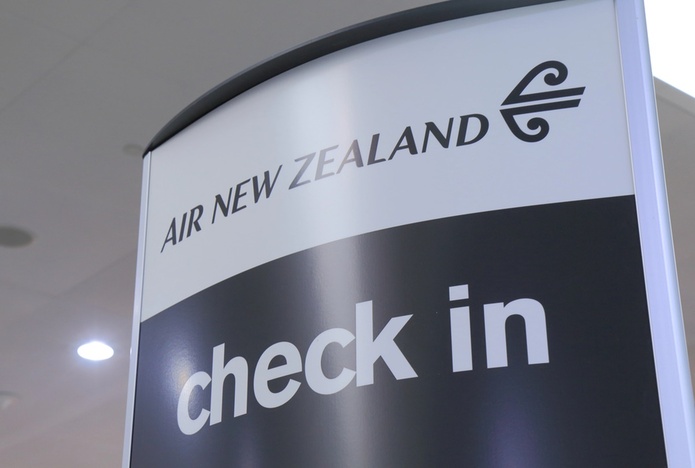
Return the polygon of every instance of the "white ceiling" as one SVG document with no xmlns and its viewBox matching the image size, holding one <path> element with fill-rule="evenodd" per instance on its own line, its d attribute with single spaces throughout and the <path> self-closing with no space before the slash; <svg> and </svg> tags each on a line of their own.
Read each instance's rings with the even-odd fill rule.
<svg viewBox="0 0 695 468">
<path fill-rule="evenodd" d="M 122 149 L 129 144 L 144 146 L 172 116 L 208 89 L 253 64 L 297 44 L 360 21 L 431 2 L 420 0 L 354 0 L 350 2 L 310 0 L 277 1 L 265 0 L 1 0 L 0 13 L 0 224 L 22 227 L 36 236 L 29 247 L 14 249 L 0 246 L 0 391 L 16 392 L 21 399 L 0 414 L 0 467 L 120 467 L 124 425 L 140 194 L 141 158 Z M 659 108 L 686 327 L 695 344 L 695 206 L 691 202 L 695 197 L 695 99 L 658 82 Z M 78 345 L 95 337 L 113 344 L 116 357 L 100 364 L 84 361 L 75 354 Z"/>
</svg>

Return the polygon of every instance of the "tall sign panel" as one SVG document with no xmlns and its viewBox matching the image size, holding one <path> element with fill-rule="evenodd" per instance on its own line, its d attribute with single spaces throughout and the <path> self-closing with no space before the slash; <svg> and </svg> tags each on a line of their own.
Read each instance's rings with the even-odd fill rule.
<svg viewBox="0 0 695 468">
<path fill-rule="evenodd" d="M 636 1 L 572 0 L 532 5 L 490 1 L 483 15 L 465 2 L 439 5 L 376 21 L 340 34 L 357 37 L 384 25 L 388 32 L 297 63 L 269 62 L 283 69 L 262 78 L 154 146 L 146 157 L 130 409 L 124 466 L 323 466 L 630 467 L 691 466 L 692 411 L 671 259 L 665 206 L 660 202 L 658 141 L 649 108 L 649 77 Z M 263 66 L 221 86 L 237 87 Z M 429 15 L 438 19 L 414 26 L 409 21 Z"/>
</svg>

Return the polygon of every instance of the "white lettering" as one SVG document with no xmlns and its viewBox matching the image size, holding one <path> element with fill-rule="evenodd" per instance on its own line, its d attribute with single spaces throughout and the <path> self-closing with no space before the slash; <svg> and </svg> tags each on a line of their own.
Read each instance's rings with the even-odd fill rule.
<svg viewBox="0 0 695 468">
<path fill-rule="evenodd" d="M 256 401 L 264 408 L 277 408 L 289 402 L 299 390 L 301 382 L 291 376 L 304 372 L 306 383 L 313 392 L 323 395 L 335 394 L 344 389 L 354 380 L 357 387 L 374 384 L 374 365 L 381 358 L 396 380 L 415 378 L 417 374 L 395 340 L 413 315 L 393 316 L 375 337 L 373 317 L 373 301 L 367 301 L 355 304 L 355 334 L 343 328 L 334 328 L 324 331 L 315 337 L 309 346 L 304 360 L 295 344 L 285 341 L 272 344 L 259 357 L 254 370 L 253 390 Z M 233 416 L 237 417 L 247 414 L 248 406 L 249 368 L 245 358 L 237 355 L 225 363 L 225 343 L 213 347 L 211 375 L 202 371 L 196 372 L 184 383 L 178 399 L 177 420 L 180 431 L 186 435 L 196 434 L 208 421 L 211 426 L 222 422 L 226 378 L 233 375 Z M 545 310 L 538 301 L 526 297 L 507 303 L 483 304 L 487 368 L 508 367 L 506 320 L 513 315 L 522 316 L 525 326 L 528 364 L 549 363 L 548 341 Z M 449 287 L 452 364 L 453 372 L 471 371 L 473 367 L 470 306 L 453 302 L 469 300 L 469 289 L 467 284 Z M 355 370 L 343 366 L 335 377 L 325 375 L 323 364 L 327 348 L 332 344 L 339 344 L 343 349 L 355 341 Z M 191 417 L 191 401 L 195 392 L 205 390 L 210 385 L 210 409 L 201 408 L 197 416 Z"/>
<path fill-rule="evenodd" d="M 353 379 L 355 375 L 355 371 L 345 368 L 342 369 L 338 376 L 331 378 L 326 377 L 324 373 L 321 365 L 323 354 L 327 346 L 331 343 L 335 343 L 340 344 L 343 348 L 354 340 L 355 336 L 347 330 L 339 328 L 335 328 L 323 332 L 316 337 L 308 348 L 305 363 L 305 372 L 307 383 L 314 392 L 324 395 L 334 394 L 345 388 Z"/>
<path fill-rule="evenodd" d="M 190 418 L 189 406 L 189 402 L 192 394 L 195 388 L 199 387 L 203 390 L 210 384 L 211 378 L 206 372 L 199 371 L 193 374 L 185 383 L 181 391 L 178 402 L 177 411 L 177 420 L 179 428 L 183 434 L 188 435 L 194 434 L 200 430 L 208 420 L 210 412 L 206 409 L 202 409 L 199 415 L 195 418 Z"/>
<path fill-rule="evenodd" d="M 374 363 L 381 357 L 394 376 L 398 380 L 417 377 L 416 373 L 394 341 L 395 337 L 413 315 L 394 317 L 389 321 L 376 338 L 373 338 L 372 301 L 368 301 L 356 304 L 356 365 L 357 369 L 356 386 L 370 385 L 374 383 Z"/>
<path fill-rule="evenodd" d="M 224 387 L 224 383 L 228 375 L 234 375 L 234 416 L 236 417 L 247 413 L 248 376 L 248 365 L 245 359 L 239 356 L 235 357 L 224 365 L 225 344 L 221 344 L 213 348 L 212 375 L 211 402 L 211 409 L 210 426 L 222 422 L 222 414 Z"/>
<path fill-rule="evenodd" d="M 520 315 L 525 322 L 527 351 L 529 364 L 540 364 L 549 362 L 548 344 L 545 311 L 542 305 L 536 300 L 524 298 L 510 302 L 506 306 L 502 303 L 487 304 L 484 306 L 486 350 L 488 368 L 507 367 L 508 363 L 507 357 L 506 334 L 506 319 L 512 315 Z"/>
<path fill-rule="evenodd" d="M 469 307 L 457 307 L 450 309 L 451 342 L 452 348 L 452 364 L 453 372 L 469 371 L 472 370 L 472 350 L 471 335 L 470 314 Z M 450 301 L 469 299 L 468 285 L 450 286 L 449 291 Z"/>
<path fill-rule="evenodd" d="M 268 386 L 268 382 L 277 379 L 298 373 L 302 371 L 302 362 L 300 354 L 298 350 L 292 343 L 286 342 L 279 342 L 266 349 L 259 359 L 254 374 L 254 393 L 259 404 L 266 408 L 276 408 L 288 402 L 295 394 L 300 386 L 300 382 L 290 378 L 286 386 L 278 392 L 272 392 Z M 285 364 L 283 364 L 270 368 L 271 361 L 277 356 L 281 356 L 285 358 Z"/>
</svg>

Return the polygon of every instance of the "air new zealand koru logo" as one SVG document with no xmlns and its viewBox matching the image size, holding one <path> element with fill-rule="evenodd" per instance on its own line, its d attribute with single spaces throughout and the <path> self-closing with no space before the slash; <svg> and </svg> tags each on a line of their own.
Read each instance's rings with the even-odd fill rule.
<svg viewBox="0 0 695 468">
<path fill-rule="evenodd" d="M 503 107 L 500 111 L 506 123 L 514 135 L 521 140 L 528 142 L 539 142 L 548 135 L 550 128 L 548 121 L 540 117 L 532 117 L 525 125 L 532 133 L 527 133 L 520 127 L 515 118 L 521 115 L 538 113 L 561 109 L 578 107 L 580 102 L 579 96 L 584 93 L 585 87 L 570 88 L 523 94 L 530 83 L 544 71 L 549 70 L 543 79 L 548 86 L 558 86 L 566 80 L 568 75 L 568 69 L 564 64 L 558 61 L 547 61 L 536 66 L 523 78 L 502 103 Z M 577 97 L 576 99 L 564 99 L 562 98 Z"/>
</svg>

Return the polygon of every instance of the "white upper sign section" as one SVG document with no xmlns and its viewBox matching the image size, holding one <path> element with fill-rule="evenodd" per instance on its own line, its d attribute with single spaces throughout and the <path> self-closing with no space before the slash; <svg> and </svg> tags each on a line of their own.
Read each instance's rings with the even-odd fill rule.
<svg viewBox="0 0 695 468">
<path fill-rule="evenodd" d="M 373 231 L 426 220 L 508 208 L 634 194 L 614 3 L 610 0 L 576 0 L 524 8 L 451 21 L 387 36 L 309 62 L 259 85 L 212 112 L 152 152 L 148 196 L 142 312 L 142 321 L 211 285 L 256 266 L 317 245 Z M 505 121 L 502 109 L 514 109 Z M 527 83 L 520 83 L 535 68 Z"/>
</svg>

